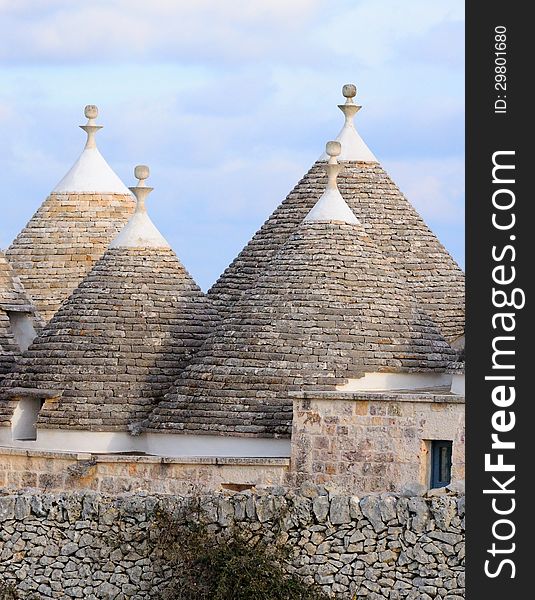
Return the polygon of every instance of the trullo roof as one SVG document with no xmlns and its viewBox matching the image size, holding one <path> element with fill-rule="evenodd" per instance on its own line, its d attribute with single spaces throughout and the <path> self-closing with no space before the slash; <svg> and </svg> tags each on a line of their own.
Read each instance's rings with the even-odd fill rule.
<svg viewBox="0 0 535 600">
<path fill-rule="evenodd" d="M 103 158 L 95 144 L 95 134 L 102 127 L 95 124 L 98 111 L 96 106 L 86 106 L 87 124 L 80 127 L 87 133 L 87 142 L 80 156 L 70 170 L 49 195 L 14 241 L 6 253 L 7 258 L 13 266 L 42 317 L 48 321 L 85 276 L 126 222 L 134 210 L 135 204 L 131 194 Z"/>
<path fill-rule="evenodd" d="M 366 232 L 385 256 L 392 260 L 397 270 L 408 282 L 412 293 L 420 302 L 423 308 L 439 326 L 446 339 L 450 341 L 464 333 L 464 274 L 451 256 L 390 178 L 355 130 L 352 118 L 360 108 L 352 102 L 356 92 L 354 85 L 345 85 L 343 91 L 347 102 L 339 106 L 345 115 L 345 123 L 337 139 L 342 147 L 340 158 L 346 166 L 338 179 L 338 186 L 348 205 L 361 221 Z M 229 307 L 237 301 L 243 291 L 252 287 L 259 276 L 265 271 L 273 257 L 296 230 L 323 192 L 326 182 L 324 167 L 325 153 L 311 168 L 211 288 L 208 293 L 222 314 L 228 313 Z"/>
<path fill-rule="evenodd" d="M 412 298 L 409 288 L 392 263 L 375 244 L 340 195 L 334 200 L 333 181 L 339 168 L 334 157 L 339 151 L 339 144 L 331 142 L 326 146 L 331 158 L 327 165 L 329 184 L 313 209 L 270 261 L 269 265 L 250 288 L 237 299 L 228 316 L 211 336 L 151 416 L 149 431 L 262 436 L 289 436 L 293 404 L 287 393 L 296 390 L 331 390 L 367 372 L 444 372 L 455 355 L 437 327 Z"/>
<path fill-rule="evenodd" d="M 21 356 L 21 351 L 14 335 L 10 315 L 17 313 L 29 315 L 36 328 L 40 325 L 40 320 L 34 313 L 34 308 L 31 304 L 20 281 L 7 261 L 3 252 L 0 250 L 0 380 L 4 377 L 7 372 L 12 368 L 15 362 Z"/>
<path fill-rule="evenodd" d="M 136 211 L 126 226 L 37 338 L 3 385 L 5 398 L 24 395 L 25 390 L 48 397 L 39 415 L 36 427 L 100 431 L 122 431 L 135 430 L 176 378 L 206 337 L 216 320 L 216 312 L 147 215 L 144 204 L 146 195 L 152 190 L 144 185 L 149 169 L 136 166 L 136 176 L 141 179 L 140 185 L 132 189 L 138 199 Z M 10 418 L 13 401 L 4 400 L 3 420 Z"/>
</svg>

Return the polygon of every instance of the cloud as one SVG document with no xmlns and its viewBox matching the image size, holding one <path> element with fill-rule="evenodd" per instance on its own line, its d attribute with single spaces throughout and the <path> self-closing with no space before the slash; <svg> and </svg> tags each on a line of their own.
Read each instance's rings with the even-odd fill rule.
<svg viewBox="0 0 535 600">
<path fill-rule="evenodd" d="M 403 53 L 408 59 L 424 62 L 434 66 L 442 65 L 457 69 L 461 71 L 464 69 L 464 21 L 460 20 L 446 21 L 437 23 L 421 34 L 405 40 L 399 44 L 398 51 Z"/>
<path fill-rule="evenodd" d="M 325 142 L 336 135 L 342 123 L 340 86 L 351 81 L 358 83 L 358 102 L 364 106 L 356 121 L 360 133 L 437 232 L 461 253 L 463 167 L 463 69 L 458 63 L 462 48 L 462 0 L 439 3 L 417 0 L 341 0 L 335 3 L 318 0 L 181 1 L 97 0 L 90 2 L 20 0 L 16 2 L 0 0 L 0 14 L 5 30 L 0 42 L 0 75 L 4 83 L 0 91 L 0 159 L 6 167 L 4 209 L 0 223 L 0 245 L 7 245 L 74 161 L 83 146 L 84 134 L 78 129 L 85 104 L 98 104 L 104 129 L 99 135 L 99 148 L 127 185 L 132 183 L 132 165 L 144 163 L 151 165 L 153 192 L 150 213 L 203 288 L 210 285 L 324 149 Z M 458 51 L 448 51 L 448 37 L 454 38 Z"/>
<path fill-rule="evenodd" d="M 396 57 L 399 45 L 407 40 L 425 37 L 426 33 L 445 22 L 462 22 L 464 18 L 464 4 L 460 2 L 429 2 L 429 0 L 408 0 L 404 2 L 397 0 L 356 1 L 331 17 L 321 32 L 321 39 L 333 50 L 343 55 L 358 56 L 364 66 L 378 66 Z"/>
<path fill-rule="evenodd" d="M 231 64 L 237 61 L 258 66 L 268 63 L 327 65 L 334 58 L 348 58 L 361 67 L 375 67 L 396 58 L 399 45 L 406 43 L 414 60 L 427 60 L 430 51 L 440 59 L 443 54 L 452 54 L 459 45 L 458 34 L 451 40 L 447 33 L 458 29 L 463 20 L 463 3 L 459 0 L 442 3 L 423 0 L 340 0 L 335 3 L 318 0 L 234 0 L 227 2 L 212 0 L 96 0 L 90 2 L 73 2 L 69 0 L 20 0 L 15 2 L 0 2 L 0 16 L 3 22 L 3 34 L 0 43 L 0 60 L 7 64 L 70 64 L 86 64 L 141 61 L 180 61 L 185 64 Z"/>
<path fill-rule="evenodd" d="M 269 0 L 234 0 L 230 2 L 216 2 L 209 0 L 153 0 L 149 3 L 143 0 L 94 0 L 90 2 L 75 2 L 58 0 L 50 2 L 23 2 L 17 7 L 10 7 L 9 3 L 0 4 L 0 13 L 4 22 L 4 32 L 0 48 L 0 59 L 13 62 L 35 61 L 70 62 L 128 61 L 161 58 L 169 60 L 178 59 L 199 62 L 211 60 L 237 59 L 253 61 L 266 54 L 283 56 L 284 49 L 279 49 L 281 37 L 293 38 L 296 54 L 300 39 L 306 38 L 307 26 L 322 7 L 320 0 Z"/>
<path fill-rule="evenodd" d="M 428 223 L 433 224 L 440 223 L 450 225 L 455 224 L 460 226 L 464 225 L 464 161 L 460 158 L 423 159 L 388 161 L 384 164 L 402 191 Z"/>
</svg>

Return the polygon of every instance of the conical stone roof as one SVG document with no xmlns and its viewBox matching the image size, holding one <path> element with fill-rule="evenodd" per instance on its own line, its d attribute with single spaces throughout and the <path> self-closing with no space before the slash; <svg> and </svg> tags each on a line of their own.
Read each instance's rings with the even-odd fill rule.
<svg viewBox="0 0 535 600">
<path fill-rule="evenodd" d="M 16 360 L 20 358 L 21 352 L 13 333 L 11 323 L 8 314 L 15 312 L 27 313 L 32 314 L 34 310 L 26 294 L 20 281 L 7 261 L 3 252 L 0 250 L 0 381 L 11 368 L 12 368 Z M 38 319 L 34 317 L 35 324 L 37 327 Z"/>
<path fill-rule="evenodd" d="M 13 333 L 10 326 L 10 321 L 7 313 L 0 309 L 0 382 L 4 378 L 6 374 L 12 369 L 15 363 L 20 357 L 21 354 L 20 349 L 16 343 Z"/>
<path fill-rule="evenodd" d="M 202 343 L 217 319 L 216 312 L 147 215 L 144 206 L 145 195 L 152 189 L 142 185 L 132 189 L 139 198 L 138 207 L 131 220 L 30 347 L 15 370 L 3 384 L 4 397 L 24 394 L 24 389 L 50 397 L 41 410 L 37 424 L 38 429 L 44 428 L 101 431 L 133 431 L 168 389 Z M 4 400 L 3 421 L 9 420 L 13 408 L 13 401 Z M 143 179 L 148 175 L 148 169 L 137 167 L 135 173 Z"/>
<path fill-rule="evenodd" d="M 130 192 L 105 161 L 95 144 L 95 135 L 100 126 L 93 124 L 98 113 L 96 107 L 87 105 L 85 112 L 88 122 L 82 128 L 89 135 L 84 150 L 68 173 L 58 184 L 30 220 L 6 252 L 7 258 L 18 274 L 26 290 L 43 318 L 48 321 L 76 287 L 103 253 L 134 211 L 135 203 Z"/>
<path fill-rule="evenodd" d="M 15 363 L 21 357 L 21 349 L 13 331 L 13 324 L 10 318 L 18 314 L 23 315 L 29 319 L 31 323 L 30 327 L 36 330 L 41 328 L 41 321 L 29 299 L 20 281 L 7 261 L 4 253 L 0 250 L 0 380 L 2 380 L 6 373 L 12 369 Z"/>
<path fill-rule="evenodd" d="M 408 282 L 412 293 L 420 302 L 423 308 L 439 326 L 446 339 L 453 340 L 464 332 L 464 274 L 454 260 L 361 140 L 355 138 L 353 129 L 347 127 L 355 113 L 354 103 L 340 105 L 346 115 L 346 123 L 338 138 L 342 145 L 341 158 L 345 167 L 338 179 L 339 190 L 350 208 L 361 220 L 366 231 L 385 257 L 390 258 L 398 271 Z M 326 184 L 324 155 L 322 155 L 269 218 L 207 293 L 222 314 L 227 314 L 230 306 L 235 303 L 243 291 L 253 286 L 260 274 L 264 272 L 273 257 L 296 230 L 322 194 Z M 349 100 L 355 92 L 344 85 L 344 93 Z"/>
<path fill-rule="evenodd" d="M 331 390 L 367 372 L 444 372 L 455 355 L 435 324 L 418 307 L 412 299 L 406 283 L 358 222 L 340 220 L 340 207 L 331 203 L 332 219 L 324 209 L 319 217 L 305 219 L 274 256 L 264 273 L 238 298 L 225 319 L 179 378 L 174 388 L 155 409 L 150 421 L 149 431 L 170 431 L 199 434 L 222 434 L 256 436 L 286 436 L 290 434 L 292 405 L 287 392 L 306 389 Z"/>
</svg>

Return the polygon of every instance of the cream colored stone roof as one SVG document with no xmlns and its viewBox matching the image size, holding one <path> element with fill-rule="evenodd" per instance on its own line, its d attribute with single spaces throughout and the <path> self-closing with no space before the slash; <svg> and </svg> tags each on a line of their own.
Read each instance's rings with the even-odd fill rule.
<svg viewBox="0 0 535 600">
<path fill-rule="evenodd" d="M 3 392 L 8 388 L 19 392 L 44 390 L 43 396 L 54 390 L 58 399 L 45 403 L 38 420 L 38 427 L 101 431 L 126 431 L 144 418 L 168 389 L 203 341 L 214 323 L 215 313 L 207 299 L 169 248 L 114 248 L 106 252 L 37 338 L 4 382 Z M 0 421 L 9 421 L 14 405 L 7 398 L 0 402 Z"/>
<path fill-rule="evenodd" d="M 11 330 L 10 321 L 6 312 L 0 309 L 0 382 L 4 377 L 13 367 L 15 363 L 20 357 L 21 353 Z"/>
<path fill-rule="evenodd" d="M 404 372 L 444 372 L 455 355 L 436 326 L 412 300 L 407 286 L 361 226 L 330 222 L 304 222 L 275 256 L 266 270 L 236 302 L 227 317 L 179 378 L 174 390 L 165 397 L 152 416 L 151 430 L 199 433 L 273 436 L 290 434 L 292 404 L 288 397 L 288 391 L 307 389 L 331 390 L 367 372 L 387 371 Z"/>
<path fill-rule="evenodd" d="M 27 312 L 32 312 L 34 309 L 19 279 L 16 275 L 13 269 L 6 259 L 4 251 L 0 250 L 0 308 L 5 311 L 16 310 Z"/>
<path fill-rule="evenodd" d="M 48 321 L 81 281 L 123 226 L 133 212 L 135 204 L 131 194 L 103 159 L 94 143 L 94 135 L 100 126 L 90 124 L 81 127 L 88 133 L 88 141 L 82 155 L 62 184 L 58 185 L 39 208 L 6 252 L 7 259 L 13 266 L 31 299 L 44 319 Z"/>
</svg>

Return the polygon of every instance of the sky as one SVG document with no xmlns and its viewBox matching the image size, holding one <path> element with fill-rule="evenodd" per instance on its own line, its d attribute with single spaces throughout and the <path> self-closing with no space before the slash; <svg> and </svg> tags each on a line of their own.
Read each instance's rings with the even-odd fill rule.
<svg viewBox="0 0 535 600">
<path fill-rule="evenodd" d="M 201 287 L 207 290 L 323 151 L 326 140 L 334 139 L 342 126 L 341 86 L 348 82 L 357 84 L 357 103 L 363 106 L 356 118 L 356 128 L 379 160 L 460 265 L 464 266 L 464 2 L 460 0 L 291 0 L 91 0 L 0 0 L 0 20 L 3 25 L 0 43 L 0 159 L 4 184 L 0 218 L 0 248 L 6 248 L 82 151 L 86 136 L 77 126 L 84 123 L 83 108 L 87 103 L 100 106 L 98 148 L 127 186 L 134 185 L 133 166 L 146 163 L 152 169 L 149 184 L 156 188 L 146 203 L 153 220 Z"/>
</svg>

